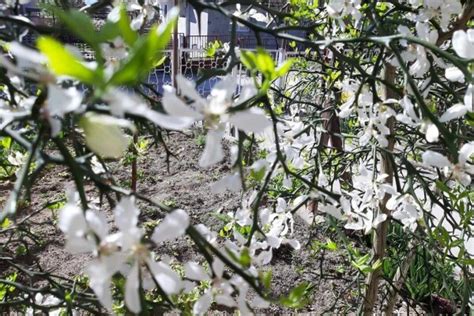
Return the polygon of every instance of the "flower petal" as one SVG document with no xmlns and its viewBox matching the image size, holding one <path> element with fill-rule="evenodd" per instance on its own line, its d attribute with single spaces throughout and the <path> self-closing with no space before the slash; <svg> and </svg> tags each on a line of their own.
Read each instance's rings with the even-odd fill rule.
<svg viewBox="0 0 474 316">
<path fill-rule="evenodd" d="M 343 218 L 343 216 L 341 212 L 341 209 L 331 204 L 320 204 L 322 205 L 318 205 L 319 210 L 328 214 L 338 219 L 342 220 Z"/>
<path fill-rule="evenodd" d="M 254 107 L 250 109 L 242 111 L 237 112 L 229 117 L 229 122 L 234 125 L 239 129 L 247 133 L 253 133 L 251 132 L 257 133 L 261 132 L 271 125 L 271 121 L 267 117 L 262 109 Z"/>
<path fill-rule="evenodd" d="M 81 233 L 87 231 L 87 224 L 84 217 L 83 210 L 79 207 L 71 203 L 67 203 L 61 210 L 59 214 L 58 225 L 61 230 L 66 234 L 75 234 L 79 231 Z"/>
<path fill-rule="evenodd" d="M 155 124 L 162 127 L 166 129 L 175 130 L 182 130 L 190 127 L 195 121 L 193 118 L 185 117 L 176 117 L 168 115 L 163 114 L 155 111 L 150 111 L 144 117 L 146 118 Z"/>
<path fill-rule="evenodd" d="M 195 262 L 189 262 L 185 264 L 184 268 L 186 277 L 192 280 L 201 281 L 205 280 L 209 280 L 209 276 L 205 270 L 205 269 Z"/>
<path fill-rule="evenodd" d="M 218 294 L 215 296 L 215 300 L 218 305 L 223 305 L 229 307 L 234 307 L 237 305 L 231 296 L 226 294 Z"/>
<path fill-rule="evenodd" d="M 106 218 L 104 213 L 102 213 L 96 210 L 87 210 L 86 213 L 86 220 L 90 227 L 94 232 L 101 240 L 105 238 L 107 236 L 108 230 L 108 226 Z"/>
<path fill-rule="evenodd" d="M 102 305 L 110 311 L 112 310 L 112 302 L 113 302 L 110 288 L 111 284 L 111 278 L 115 271 L 111 271 L 108 266 L 108 265 L 103 262 L 98 260 L 94 260 L 87 266 L 86 270 L 86 274 L 88 275 L 90 282 L 89 281 L 90 286 L 96 295 Z"/>
<path fill-rule="evenodd" d="M 195 120 L 195 119 L 188 117 L 178 117 L 166 115 L 153 110 L 140 98 L 138 96 L 129 94 L 117 89 L 111 89 L 103 98 L 109 103 L 112 114 L 119 117 L 123 117 L 127 113 L 145 118 L 153 123 L 166 129 L 177 130 L 181 130 L 190 127 Z"/>
<path fill-rule="evenodd" d="M 436 125 L 432 123 L 428 123 L 427 126 L 426 130 L 426 134 L 425 136 L 427 141 L 431 143 L 436 142 L 439 140 L 439 131 Z"/>
<path fill-rule="evenodd" d="M 211 305 L 212 301 L 212 297 L 210 291 L 206 291 L 196 302 L 193 307 L 193 315 L 204 315 L 209 309 Z"/>
<path fill-rule="evenodd" d="M 439 168 L 443 168 L 443 167 L 451 165 L 451 164 L 447 157 L 437 152 L 431 151 L 432 150 L 427 150 L 422 154 L 422 158 L 423 164 Z"/>
<path fill-rule="evenodd" d="M 190 221 L 189 216 L 184 210 L 177 209 L 166 216 L 162 222 L 156 227 L 152 236 L 152 240 L 156 243 L 174 239 L 184 234 L 189 225 Z"/>
<path fill-rule="evenodd" d="M 235 173 L 230 175 L 225 176 L 211 185 L 211 192 L 215 194 L 223 193 L 227 190 L 231 191 L 232 192 L 237 192 L 241 190 L 242 188 L 242 184 L 240 175 L 239 171 Z"/>
<path fill-rule="evenodd" d="M 80 92 L 75 88 L 63 89 L 58 86 L 54 84 L 48 84 L 48 90 L 47 105 L 48 115 L 52 116 L 56 116 L 63 117 L 67 113 L 74 111 L 80 107 L 82 100 L 82 96 Z"/>
<path fill-rule="evenodd" d="M 118 119 L 107 115 L 96 114 L 89 112 L 82 117 L 80 124 L 85 133 L 86 143 L 90 150 L 91 150 L 98 155 L 104 158 L 117 158 L 122 156 L 129 144 L 129 138 L 125 135 L 121 129 L 123 127 L 134 128 L 130 122 L 122 119 Z"/>
<path fill-rule="evenodd" d="M 165 293 L 169 295 L 178 293 L 183 287 L 183 283 L 181 279 L 177 273 L 172 270 L 169 266 L 162 262 L 155 262 L 150 259 L 147 260 L 147 264 L 154 278 L 158 283 Z"/>
<path fill-rule="evenodd" d="M 474 41 L 472 41 L 474 30 L 468 30 L 469 34 L 463 30 L 458 30 L 453 33 L 452 42 L 453 48 L 458 55 L 463 58 L 472 59 L 474 58 Z"/>
<path fill-rule="evenodd" d="M 468 110 L 465 104 L 456 104 L 447 109 L 447 111 L 440 117 L 439 121 L 442 122 L 447 122 L 451 120 L 459 118 L 463 116 L 467 113 Z"/>
<path fill-rule="evenodd" d="M 470 142 L 465 144 L 464 144 L 459 151 L 459 164 L 463 165 L 467 164 L 466 163 L 474 153 L 474 142 Z"/>
<path fill-rule="evenodd" d="M 179 91 L 182 96 L 186 97 L 200 105 L 205 103 L 205 101 L 199 94 L 196 90 L 195 85 L 193 81 L 189 80 L 179 73 L 176 77 L 177 86 L 179 87 Z"/>
<path fill-rule="evenodd" d="M 464 81 L 465 81 L 463 72 L 458 68 L 454 66 L 452 67 L 450 67 L 446 68 L 445 72 L 445 76 L 449 81 L 453 82 L 457 82 L 464 83 Z"/>
<path fill-rule="evenodd" d="M 474 112 L 474 86 L 473 84 L 469 84 L 464 97 L 464 103 L 468 111 L 473 112 Z"/>
<path fill-rule="evenodd" d="M 133 197 L 125 196 L 120 201 L 116 206 L 114 210 L 114 214 L 115 222 L 120 231 L 127 231 L 137 226 L 138 222 L 138 218 L 140 211 L 136 206 Z"/>
<path fill-rule="evenodd" d="M 165 89 L 164 95 L 162 99 L 162 104 L 164 109 L 169 115 L 181 117 L 190 117 L 199 120 L 203 117 L 200 113 L 194 110 L 189 106 L 183 102 L 180 98 L 175 95 L 174 90 L 166 91 Z"/>
<path fill-rule="evenodd" d="M 138 263 L 135 263 L 129 273 L 126 280 L 125 289 L 125 302 L 128 309 L 134 313 L 138 314 L 141 310 L 141 307 L 139 293 L 139 268 Z"/>
<path fill-rule="evenodd" d="M 219 258 L 215 257 L 213 259 L 212 265 L 212 269 L 214 273 L 217 278 L 222 278 L 224 272 L 224 268 L 225 266 L 223 262 Z"/>
<path fill-rule="evenodd" d="M 206 137 L 206 142 L 205 147 L 200 159 L 199 164 L 201 167 L 206 168 L 221 161 L 224 157 L 224 154 L 222 146 L 221 141 L 223 135 L 223 131 L 214 130 L 210 130 Z"/>
</svg>

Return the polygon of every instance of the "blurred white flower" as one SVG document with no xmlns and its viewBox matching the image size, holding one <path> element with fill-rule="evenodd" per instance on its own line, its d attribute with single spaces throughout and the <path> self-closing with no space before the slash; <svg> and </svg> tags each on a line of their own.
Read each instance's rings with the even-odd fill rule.
<svg viewBox="0 0 474 316">
<path fill-rule="evenodd" d="M 155 243 L 159 243 L 165 241 L 172 240 L 177 238 L 184 234 L 190 223 L 189 215 L 183 210 L 179 209 L 173 211 L 166 216 L 163 221 L 159 226 L 155 228 L 154 232 L 151 238 Z"/>
<path fill-rule="evenodd" d="M 464 74 L 460 69 L 455 66 L 453 66 L 445 69 L 445 76 L 449 81 L 456 82 L 464 83 L 465 81 Z"/>
<path fill-rule="evenodd" d="M 472 184 L 471 174 L 472 176 L 474 173 L 474 166 L 469 161 L 474 153 L 474 142 L 469 142 L 462 146 L 458 153 L 458 163 L 454 164 L 450 162 L 448 158 L 440 153 L 429 150 L 425 151 L 422 155 L 422 160 L 424 165 L 438 168 L 443 170 L 445 176 L 449 178 L 451 177 L 458 181 L 463 185 L 467 187 Z"/>
<path fill-rule="evenodd" d="M 89 149 L 98 155 L 103 158 L 117 158 L 121 157 L 129 145 L 130 139 L 122 130 L 124 128 L 134 131 L 135 129 L 134 125 L 129 121 L 124 119 L 119 119 L 108 115 L 98 114 L 91 112 L 86 112 L 81 118 L 80 125 L 84 131 L 85 135 L 86 144 Z"/>
<path fill-rule="evenodd" d="M 153 278 L 166 294 L 177 294 L 182 288 L 182 281 L 178 274 L 171 269 L 166 263 L 154 261 L 154 256 L 142 242 L 144 232 L 138 225 L 138 217 L 140 212 L 132 197 L 123 197 L 113 212 L 118 232 L 108 234 L 108 226 L 105 216 L 97 210 L 83 210 L 77 206 L 77 195 L 72 195 L 64 208 L 60 211 L 59 220 L 59 226 L 66 236 L 66 248 L 73 252 L 91 252 L 97 257 L 85 268 L 90 280 L 90 285 L 100 301 L 108 310 L 112 309 L 112 297 L 110 289 L 112 276 L 119 272 L 126 277 L 125 290 L 125 302 L 129 310 L 138 314 L 141 310 L 139 290 L 141 283 L 143 288 L 150 289 L 154 287 Z M 180 221 L 180 227 L 176 228 L 177 213 L 182 218 L 186 218 L 184 211 L 179 210 L 167 215 L 161 224 L 157 226 L 156 231 L 161 232 L 171 232 L 176 237 L 184 233 L 188 223 Z"/>
<path fill-rule="evenodd" d="M 248 302 L 246 297 L 248 292 L 248 284 L 241 277 L 233 276 L 229 281 L 223 277 L 224 271 L 224 263 L 219 259 L 214 257 L 211 265 L 212 271 L 212 275 L 208 274 L 205 269 L 195 262 L 189 262 L 185 264 L 185 275 L 189 280 L 200 281 L 206 280 L 212 282 L 212 286 L 206 290 L 200 298 L 196 302 L 193 307 L 193 315 L 205 315 L 208 311 L 213 301 L 214 301 L 219 305 L 223 305 L 229 307 L 237 307 L 241 315 L 248 315 L 252 314 L 247 306 Z"/>
<path fill-rule="evenodd" d="M 61 123 L 60 119 L 64 118 L 65 114 L 78 110 L 82 101 L 82 94 L 74 87 L 64 89 L 57 85 L 55 76 L 49 72 L 45 66 L 47 60 L 45 56 L 37 51 L 22 45 L 16 42 L 11 42 L 8 46 L 10 53 L 16 58 L 16 65 L 14 64 L 4 56 L 0 54 L 0 65 L 4 66 L 11 73 L 20 75 L 27 78 L 42 82 L 47 83 L 48 91 L 47 99 L 42 109 L 42 113 L 49 122 L 51 127 L 51 134 L 53 138 L 58 135 L 61 129 Z"/>
<path fill-rule="evenodd" d="M 122 118 L 127 114 L 138 116 L 146 119 L 163 128 L 174 130 L 182 130 L 191 126 L 194 120 L 186 117 L 177 117 L 163 114 L 153 110 L 142 99 L 136 95 L 128 93 L 116 88 L 114 88 L 107 91 L 103 98 L 110 106 L 110 111 L 112 115 Z"/>
<path fill-rule="evenodd" d="M 262 109 L 254 107 L 249 109 L 237 111 L 231 111 L 233 107 L 237 105 L 233 99 L 237 86 L 236 78 L 232 76 L 226 76 L 212 88 L 210 95 L 207 99 L 202 98 L 196 90 L 194 84 L 182 76 L 178 75 L 176 79 L 178 84 L 178 91 L 182 94 L 178 98 L 175 89 L 169 86 L 164 87 L 165 92 L 162 101 L 163 106 L 167 113 L 172 116 L 191 119 L 195 121 L 204 120 L 205 126 L 209 129 L 204 150 L 199 162 L 200 167 L 208 167 L 220 161 L 224 158 L 224 154 L 221 142 L 226 123 L 229 123 L 241 130 L 247 133 L 257 133 L 262 131 L 270 125 L 270 122 Z M 241 95 L 248 99 L 249 97 L 247 90 L 255 91 L 255 87 L 245 85 L 242 89 Z"/>
<path fill-rule="evenodd" d="M 421 21 L 426 22 L 430 20 L 436 20 L 439 24 L 442 30 L 446 31 L 453 17 L 454 16 L 460 14 L 462 11 L 462 6 L 460 0 L 448 0 L 444 1 L 436 0 L 423 0 L 425 1 L 410 0 L 409 3 L 415 8 L 419 9 L 418 15 L 411 15 L 412 20 L 417 21 Z"/>
<path fill-rule="evenodd" d="M 343 24 L 343 17 L 349 16 L 353 18 L 357 21 L 361 19 L 362 15 L 360 11 L 361 7 L 361 0 L 331 0 L 326 4 L 326 9 L 329 15 L 335 18 L 338 18 Z"/>
<path fill-rule="evenodd" d="M 388 147 L 388 140 L 386 136 L 390 135 L 390 130 L 387 126 L 387 122 L 390 117 L 395 116 L 395 112 L 389 107 L 384 105 L 376 104 L 365 113 L 360 114 L 363 109 L 358 109 L 359 113 L 359 121 L 364 130 L 359 133 L 359 142 L 360 146 L 366 146 L 373 136 L 376 139 L 381 147 Z M 364 116 L 368 118 L 364 119 Z M 368 116 L 365 114 L 368 113 Z"/>
<path fill-rule="evenodd" d="M 266 23 L 270 22 L 271 18 L 266 14 L 257 11 L 256 9 L 252 8 L 249 10 L 242 11 L 241 9 L 241 5 L 242 4 L 238 3 L 236 5 L 236 9 L 233 14 L 235 16 L 244 19 L 253 19 L 257 21 L 258 22 Z"/>
<path fill-rule="evenodd" d="M 458 30 L 453 33 L 452 41 L 452 45 L 454 50 L 457 54 L 459 56 L 463 58 L 470 59 L 474 59 L 474 29 L 469 29 L 466 31 L 462 30 Z"/>
<path fill-rule="evenodd" d="M 61 130 L 61 121 L 60 119 L 64 118 L 65 114 L 78 110 L 81 105 L 82 99 L 82 95 L 76 88 L 72 87 L 67 89 L 63 89 L 58 86 L 54 84 L 48 84 L 48 96 L 44 107 L 43 108 L 43 115 L 45 115 L 49 122 L 51 127 L 51 136 L 54 137 L 58 135 Z"/>
<path fill-rule="evenodd" d="M 422 216 L 422 212 L 411 195 L 406 194 L 402 196 L 399 194 L 393 194 L 387 202 L 386 206 L 388 210 L 391 210 L 393 218 L 401 221 L 404 227 L 411 231 L 415 230 L 417 226 L 417 222 Z"/>
<path fill-rule="evenodd" d="M 55 81 L 55 77 L 47 70 L 46 65 L 47 59 L 44 55 L 37 51 L 27 47 L 17 42 L 11 42 L 8 46 L 9 51 L 15 58 L 17 64 L 14 64 L 7 58 L 3 55 L 0 55 L 0 64 L 10 72 L 16 74 L 35 80 L 45 82 L 50 82 Z"/>
<path fill-rule="evenodd" d="M 437 142 L 439 138 L 439 131 L 435 124 L 428 120 L 423 120 L 419 117 L 415 111 L 415 107 L 408 96 L 404 96 L 399 102 L 403 109 L 403 113 L 396 114 L 396 119 L 400 122 L 407 125 L 415 128 L 419 126 L 421 130 L 425 135 L 426 140 L 431 143 L 433 142 Z"/>
<path fill-rule="evenodd" d="M 45 295 L 45 296 L 40 293 L 37 293 L 34 298 L 34 302 L 36 305 L 49 308 L 49 311 L 48 316 L 58 316 L 62 315 L 65 311 L 63 308 L 51 309 L 53 307 L 57 306 L 61 306 L 62 300 L 55 296 L 51 295 Z M 28 316 L 32 316 L 37 315 L 33 307 L 27 307 L 25 315 Z M 73 316 L 77 316 L 78 312 L 74 310 L 73 309 L 72 314 Z"/>
<path fill-rule="evenodd" d="M 454 105 L 447 109 L 445 113 L 440 117 L 439 121 L 442 122 L 446 122 L 459 118 L 463 116 L 467 113 L 468 109 L 465 104 L 463 104 L 459 103 Z"/>
<path fill-rule="evenodd" d="M 211 189 L 212 193 L 216 194 L 223 193 L 226 191 L 237 192 L 241 190 L 242 188 L 242 183 L 240 174 L 238 171 L 231 174 L 225 176 L 219 180 L 211 184 Z"/>
</svg>

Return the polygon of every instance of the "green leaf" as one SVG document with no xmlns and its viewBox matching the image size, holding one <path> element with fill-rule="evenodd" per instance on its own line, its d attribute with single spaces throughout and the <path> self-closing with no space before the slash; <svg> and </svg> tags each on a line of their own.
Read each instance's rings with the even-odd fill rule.
<svg viewBox="0 0 474 316">
<path fill-rule="evenodd" d="M 256 69 L 256 57 L 254 53 L 250 51 L 244 51 L 241 51 L 241 61 L 247 69 L 252 70 Z"/>
<path fill-rule="evenodd" d="M 288 73 L 294 63 L 295 60 L 293 59 L 288 59 L 276 69 L 276 76 L 279 77 L 280 77 Z"/>
<path fill-rule="evenodd" d="M 299 308 L 303 307 L 308 304 L 309 301 L 308 296 L 308 291 L 310 288 L 310 284 L 306 282 L 304 282 L 299 285 L 290 291 L 289 295 L 286 297 L 280 297 L 280 300 L 279 298 L 281 304 L 287 307 L 294 308 Z"/>
<path fill-rule="evenodd" d="M 48 204 L 47 207 L 48 209 L 53 210 L 58 210 L 62 208 L 66 204 L 65 200 L 60 200 L 62 201 L 58 201 Z"/>
<path fill-rule="evenodd" d="M 449 194 L 450 193 L 450 189 L 449 188 L 446 184 L 439 180 L 436 180 L 436 187 L 440 190 Z"/>
<path fill-rule="evenodd" d="M 269 75 L 269 77 L 271 77 L 275 70 L 275 64 L 273 59 L 265 50 L 261 48 L 257 48 L 256 64 L 258 69 L 264 74 Z"/>
<path fill-rule="evenodd" d="M 250 170 L 250 175 L 255 181 L 259 182 L 264 178 L 266 170 L 266 168 L 261 168 L 260 170 L 256 171 L 253 169 Z"/>
<path fill-rule="evenodd" d="M 382 262 L 379 258 L 377 261 L 373 263 L 371 267 L 372 271 L 374 271 L 378 269 L 382 266 Z"/>
<path fill-rule="evenodd" d="M 163 61 L 163 52 L 170 40 L 172 35 L 172 31 L 175 25 L 178 16 L 178 12 L 171 14 L 166 24 L 162 24 L 158 27 L 151 28 L 149 33 L 146 37 L 137 39 L 134 43 L 130 51 L 129 57 L 124 61 L 118 71 L 110 79 L 109 84 L 118 85 L 133 85 L 142 80 L 148 72 L 158 64 Z"/>
<path fill-rule="evenodd" d="M 97 34 L 97 41 L 100 42 L 104 42 L 111 41 L 117 37 L 121 35 L 119 27 L 117 27 L 117 24 L 109 21 L 107 21 L 102 27 L 98 33 Z"/>
<path fill-rule="evenodd" d="M 64 11 L 59 9 L 54 8 L 53 11 L 65 25 L 69 29 L 76 35 L 92 46 L 95 46 L 97 43 L 97 33 L 91 19 L 87 14 L 77 10 Z"/>
<path fill-rule="evenodd" d="M 240 260 L 239 261 L 242 266 L 246 268 L 250 267 L 251 263 L 251 259 L 249 251 L 249 249 L 245 247 L 242 251 L 240 256 Z"/>
<path fill-rule="evenodd" d="M 139 39 L 135 44 L 130 53 L 128 58 L 124 61 L 119 69 L 111 78 L 109 82 L 110 84 L 119 85 L 132 85 L 138 82 L 143 79 L 145 72 L 145 68 L 148 72 L 148 67 L 146 67 L 146 52 L 148 49 L 148 45 L 145 39 Z"/>
<path fill-rule="evenodd" d="M 59 42 L 52 38 L 44 36 L 39 38 L 37 42 L 38 49 L 47 57 L 48 61 L 49 67 L 55 74 L 69 76 L 85 83 L 92 84 L 97 83 L 98 80 L 95 72 L 87 67 L 74 55 Z"/>
<path fill-rule="evenodd" d="M 11 147 L 12 143 L 12 138 L 10 137 L 0 137 L 0 146 L 6 149 L 9 149 Z"/>
<path fill-rule="evenodd" d="M 336 251 L 338 248 L 337 244 L 331 240 L 329 238 L 325 246 L 326 249 L 332 251 Z"/>
<path fill-rule="evenodd" d="M 222 47 L 222 45 L 220 41 L 216 40 L 208 44 L 207 48 L 206 49 L 206 55 L 209 57 L 214 57 L 218 49 Z"/>
<path fill-rule="evenodd" d="M 3 220 L 4 221 L 0 223 L 0 227 L 3 229 L 5 229 L 9 227 L 12 223 L 8 218 L 6 218 Z"/>
<path fill-rule="evenodd" d="M 271 286 L 272 272 L 271 270 L 267 270 L 269 271 L 264 271 L 259 273 L 259 277 L 261 282 L 265 288 L 266 289 L 270 289 Z"/>
<path fill-rule="evenodd" d="M 133 30 L 130 26 L 130 21 L 126 11 L 124 7 L 122 6 L 120 10 L 120 17 L 118 23 L 117 21 L 117 25 L 124 40 L 129 46 L 133 46 L 133 45 L 137 40 L 139 37 L 136 31 Z"/>
</svg>

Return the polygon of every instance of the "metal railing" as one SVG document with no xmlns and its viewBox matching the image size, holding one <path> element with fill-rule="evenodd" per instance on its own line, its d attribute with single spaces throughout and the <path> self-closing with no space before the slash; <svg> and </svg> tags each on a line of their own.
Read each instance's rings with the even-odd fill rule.
<svg viewBox="0 0 474 316">
<path fill-rule="evenodd" d="M 206 49 L 211 42 L 219 41 L 223 43 L 232 41 L 231 34 L 212 34 L 210 35 L 192 35 L 184 36 L 184 35 L 180 38 L 181 48 L 200 49 Z M 241 48 L 250 49 L 255 47 L 260 46 L 270 49 L 279 49 L 279 42 L 275 38 L 267 37 L 262 38 L 260 44 L 258 42 L 256 36 L 248 35 L 237 34 L 235 39 L 236 45 Z"/>
<path fill-rule="evenodd" d="M 223 56 L 208 57 L 204 49 L 178 49 L 179 57 L 178 73 L 189 79 L 194 80 L 198 79 L 202 71 L 216 69 L 220 69 L 224 67 L 226 61 Z M 164 85 L 172 85 L 172 65 L 171 50 L 167 50 L 163 53 L 168 57 L 163 64 L 153 70 L 149 75 L 147 80 L 154 88 L 157 92 L 162 93 Z M 290 57 L 297 57 L 302 55 L 291 52 L 289 53 L 282 49 L 271 49 L 267 51 L 273 58 L 277 64 L 281 63 Z M 203 96 L 207 96 L 210 92 L 215 84 L 221 79 L 217 77 L 206 80 L 197 87 L 198 92 Z M 240 65 L 232 70 L 232 74 L 238 78 L 238 82 L 247 77 L 247 70 Z"/>
</svg>

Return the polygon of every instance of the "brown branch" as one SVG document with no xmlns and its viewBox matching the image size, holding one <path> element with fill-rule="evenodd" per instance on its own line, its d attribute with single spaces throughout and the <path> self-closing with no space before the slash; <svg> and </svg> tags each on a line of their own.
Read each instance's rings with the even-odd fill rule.
<svg viewBox="0 0 474 316">
<path fill-rule="evenodd" d="M 379 290 L 379 284 L 381 273 L 381 268 L 379 267 L 369 273 L 366 283 L 367 286 L 362 307 L 362 311 L 365 316 L 373 315 L 373 311 L 377 298 Z M 387 152 L 382 152 L 381 163 L 381 174 L 388 174 L 384 181 L 388 184 L 392 184 L 394 172 L 392 163 L 388 153 L 393 151 L 395 142 L 394 128 L 395 122 L 394 117 L 390 117 L 387 123 L 387 126 L 390 130 L 390 134 L 388 140 Z M 372 248 L 373 254 L 372 262 L 374 263 L 379 260 L 382 261 L 385 256 L 388 230 L 389 226 L 389 219 L 387 219 L 378 226 L 375 231 L 373 237 L 373 244 Z M 387 62 L 385 65 L 385 80 L 392 83 L 395 83 L 396 73 L 396 68 Z M 380 212 L 389 216 L 390 211 L 386 207 L 390 195 L 386 193 L 379 205 Z M 385 89 L 386 99 L 394 98 L 395 94 L 394 91 L 387 87 Z"/>
<path fill-rule="evenodd" d="M 446 41 L 451 39 L 454 32 L 458 30 L 466 30 L 467 28 L 467 24 L 470 20 L 474 18 L 474 2 L 472 1 L 467 1 L 465 7 L 463 11 L 457 20 L 452 24 L 452 28 L 449 30 L 445 32 L 440 32 L 438 37 L 437 44 L 439 46 Z"/>
</svg>

